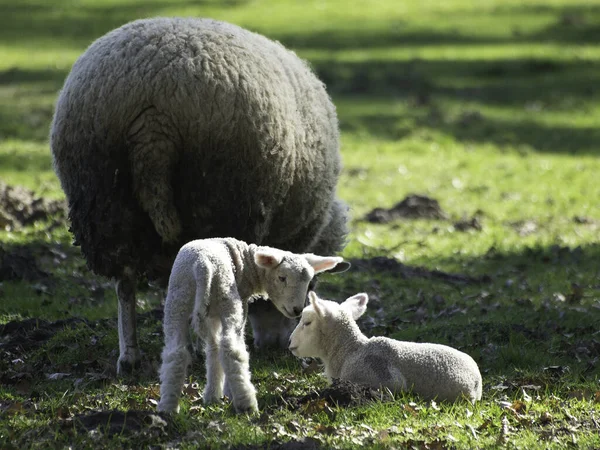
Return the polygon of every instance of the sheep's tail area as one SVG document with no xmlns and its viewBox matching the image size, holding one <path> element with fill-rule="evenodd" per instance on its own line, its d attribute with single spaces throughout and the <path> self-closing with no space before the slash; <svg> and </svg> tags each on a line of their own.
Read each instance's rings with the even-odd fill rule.
<svg viewBox="0 0 600 450">
<path fill-rule="evenodd" d="M 148 216 L 134 197 L 133 182 L 125 148 L 115 145 L 106 155 L 106 144 L 93 137 L 92 141 L 80 142 L 79 136 L 71 136 L 59 130 L 54 133 L 52 149 L 54 158 L 54 166 L 68 200 L 70 229 L 74 236 L 74 244 L 80 246 L 89 268 L 98 274 L 117 279 L 121 278 L 123 267 L 131 267 L 137 275 L 145 275 L 151 280 L 159 280 L 163 286 L 179 246 L 165 246 Z M 87 149 L 82 153 L 81 148 Z"/>
</svg>

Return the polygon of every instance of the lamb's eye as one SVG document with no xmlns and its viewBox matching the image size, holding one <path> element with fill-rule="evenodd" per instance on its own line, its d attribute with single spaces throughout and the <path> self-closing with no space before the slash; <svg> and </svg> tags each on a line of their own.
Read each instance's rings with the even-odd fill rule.
<svg viewBox="0 0 600 450">
<path fill-rule="evenodd" d="M 304 326 L 308 326 L 313 322 L 304 322 Z"/>
<path fill-rule="evenodd" d="M 286 281 L 286 277 L 284 276 L 280 276 L 278 277 L 281 282 L 285 282 Z"/>
</svg>

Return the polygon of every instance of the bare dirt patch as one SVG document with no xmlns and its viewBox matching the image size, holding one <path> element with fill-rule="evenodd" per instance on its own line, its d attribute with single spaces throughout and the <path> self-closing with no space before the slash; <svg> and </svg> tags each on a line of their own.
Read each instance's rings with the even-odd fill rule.
<svg viewBox="0 0 600 450">
<path fill-rule="evenodd" d="M 34 192 L 19 186 L 10 186 L 0 181 L 0 228 L 8 230 L 15 230 L 31 224 L 37 221 L 44 220 L 57 216 L 62 218 L 66 217 L 67 205 L 65 200 L 49 200 L 35 196 Z"/>
<path fill-rule="evenodd" d="M 365 215 L 364 220 L 370 222 L 384 224 L 400 219 L 422 219 L 445 220 L 449 217 L 447 213 L 443 211 L 438 201 L 429 197 L 423 195 L 411 194 L 391 208 L 376 208 Z"/>
<path fill-rule="evenodd" d="M 123 411 L 115 410 L 93 412 L 83 415 L 77 415 L 64 421 L 63 427 L 73 427 L 79 431 L 90 431 L 95 430 L 109 436 L 126 433 L 151 433 L 155 431 L 162 432 L 168 425 L 168 417 L 152 411 L 136 410 Z"/>
</svg>

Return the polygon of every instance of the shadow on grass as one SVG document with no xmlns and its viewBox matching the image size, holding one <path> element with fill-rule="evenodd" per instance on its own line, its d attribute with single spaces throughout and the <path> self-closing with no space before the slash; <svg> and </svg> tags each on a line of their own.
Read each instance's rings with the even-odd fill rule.
<svg viewBox="0 0 600 450">
<path fill-rule="evenodd" d="M 574 377 L 587 378 L 600 375 L 598 360 L 600 345 L 597 338 L 599 311 L 593 303 L 600 295 L 599 273 L 596 262 L 600 259 L 600 245 L 572 248 L 552 246 L 529 249 L 519 253 L 499 254 L 491 250 L 486 256 L 470 259 L 458 257 L 467 275 L 476 276 L 486 274 L 492 277 L 492 283 L 455 285 L 431 278 L 423 279 L 413 276 L 400 280 L 397 274 L 380 270 L 373 272 L 349 272 L 342 283 L 367 291 L 373 287 L 372 279 L 377 279 L 381 288 L 384 316 L 370 334 L 382 334 L 405 340 L 448 344 L 471 354 L 486 373 L 501 375 L 511 374 L 516 370 L 540 371 L 547 366 L 569 366 Z M 47 260 L 43 268 L 48 274 L 30 282 L 46 288 L 36 294 L 40 298 L 26 302 L 16 298 L 6 298 L 3 314 L 39 319 L 62 317 L 71 317 L 72 298 L 84 298 L 86 303 L 73 309 L 84 312 L 94 305 L 106 309 L 105 301 L 115 302 L 113 296 L 104 296 L 105 286 L 92 274 L 80 269 L 80 276 L 51 274 Z M 45 258 L 54 254 L 48 244 L 36 240 L 22 248 L 31 248 L 31 254 Z M 152 339 L 145 346 L 160 347 L 160 335 L 153 339 L 146 333 L 146 339 Z M 62 261 L 61 266 L 70 265 L 69 260 L 76 257 L 75 248 L 66 252 L 68 259 Z M 89 298 L 80 293 L 87 288 L 94 289 L 103 295 L 89 294 Z M 76 284 L 77 297 L 70 293 L 69 283 Z M 6 292 L 11 291 L 9 284 L 19 280 L 4 280 Z M 6 243 L 4 251 L 10 253 L 12 246 Z M 403 291 L 403 299 L 392 298 Z M 441 261 L 431 262 L 431 269 Z M 153 331 L 157 326 L 152 322 Z"/>
<path fill-rule="evenodd" d="M 542 30 L 528 34 L 522 32 L 516 27 L 510 36 L 476 36 L 465 34 L 459 29 L 452 29 L 445 31 L 423 31 L 411 29 L 407 21 L 394 17 L 376 29 L 357 30 L 355 29 L 318 31 L 307 29 L 305 33 L 270 35 L 287 46 L 297 49 L 322 49 L 333 50 L 400 47 L 419 47 L 433 45 L 455 46 L 468 45 L 497 45 L 508 44 L 516 45 L 535 43 L 596 43 L 600 38 L 600 5 L 574 4 L 564 7 L 524 5 L 498 6 L 491 13 L 503 21 L 506 17 L 533 16 L 543 14 L 553 15 L 554 19 L 552 23 Z M 470 8 L 464 11 L 444 11 L 444 16 L 448 14 L 461 15 L 465 21 L 478 18 Z"/>
<path fill-rule="evenodd" d="M 24 0 L 17 2 L 4 2 L 0 7 L 0 41 L 10 45 L 16 41 L 21 43 L 36 44 L 47 42 L 60 42 L 71 47 L 79 47 L 84 48 L 93 41 L 107 32 L 128 22 L 139 18 L 158 15 L 164 8 L 215 6 L 222 7 L 233 7 L 246 3 L 248 0 L 229 0 L 225 1 L 211 0 L 172 0 L 167 3 L 163 1 L 122 1 L 118 3 L 105 5 L 100 3 L 83 5 L 73 7 L 72 2 L 68 0 L 56 0 L 47 3 L 33 2 L 29 0 Z"/>
<path fill-rule="evenodd" d="M 600 65 L 589 61 L 563 62 L 547 59 L 519 59 L 473 60 L 450 60 L 376 61 L 354 62 L 319 61 L 313 65 L 335 99 L 350 102 L 378 102 L 383 106 L 377 113 L 345 114 L 341 108 L 340 120 L 343 131 L 352 132 L 361 130 L 375 137 L 393 140 L 401 139 L 419 127 L 441 131 L 461 141 L 481 143 L 491 142 L 500 145 L 526 145 L 537 151 L 562 153 L 597 154 L 600 150 L 600 131 L 594 126 L 581 126 L 547 125 L 535 120 L 535 116 L 551 110 L 566 114 L 572 111 L 581 112 L 591 108 L 600 95 Z M 494 107 L 509 107 L 531 119 L 516 120 L 487 117 L 471 106 L 464 109 L 462 114 L 452 118 L 436 105 L 440 102 L 450 101 L 456 104 L 473 103 Z M 412 107 L 399 109 L 393 106 L 397 101 L 408 101 Z"/>
</svg>

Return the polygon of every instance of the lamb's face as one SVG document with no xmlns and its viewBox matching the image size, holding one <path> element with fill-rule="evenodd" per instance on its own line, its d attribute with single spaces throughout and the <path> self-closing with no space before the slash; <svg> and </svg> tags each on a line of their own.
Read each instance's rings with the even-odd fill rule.
<svg viewBox="0 0 600 450">
<path fill-rule="evenodd" d="M 296 357 L 320 357 L 320 351 L 322 348 L 321 339 L 322 333 L 320 329 L 323 325 L 323 318 L 317 314 L 312 304 L 304 309 L 300 320 L 297 326 L 291 335 L 289 349 Z"/>
<path fill-rule="evenodd" d="M 289 348 L 296 357 L 321 357 L 327 342 L 340 326 L 350 320 L 354 321 L 364 314 L 368 300 L 367 294 L 359 293 L 347 299 L 341 304 L 335 302 L 319 299 L 313 291 L 309 292 L 310 304 L 303 310 L 301 320 L 291 335 Z"/>
<path fill-rule="evenodd" d="M 303 257 L 292 258 L 284 257 L 281 263 L 273 269 L 267 272 L 266 283 L 265 289 L 268 296 L 278 310 L 282 312 L 286 317 L 291 318 L 298 317 L 301 313 L 306 303 L 309 285 L 315 274 L 314 270 Z"/>
<path fill-rule="evenodd" d="M 315 274 L 335 268 L 338 264 L 343 263 L 343 259 L 339 257 L 322 257 L 310 254 L 300 255 L 267 247 L 260 247 L 255 256 L 255 261 L 257 265 L 265 270 L 265 284 L 264 288 L 268 297 L 282 314 L 289 318 L 294 318 L 300 315 L 304 307 L 311 282 Z"/>
</svg>

